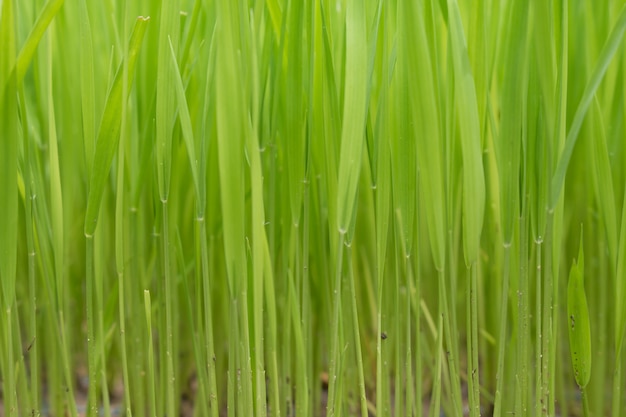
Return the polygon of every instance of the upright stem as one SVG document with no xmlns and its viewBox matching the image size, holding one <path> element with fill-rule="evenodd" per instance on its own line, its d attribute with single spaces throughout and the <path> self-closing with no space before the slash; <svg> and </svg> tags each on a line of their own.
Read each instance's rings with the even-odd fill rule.
<svg viewBox="0 0 626 417">
<path fill-rule="evenodd" d="M 125 333 L 126 329 L 125 324 L 126 317 L 125 312 L 125 307 L 124 296 L 125 292 L 124 287 L 124 275 L 123 271 L 118 271 L 118 292 L 119 314 L 120 338 L 122 362 L 122 366 L 124 386 L 124 401 L 126 412 L 126 416 L 130 417 L 132 416 L 131 409 L 130 382 L 128 368 L 128 358 L 126 344 L 126 337 Z"/>
<path fill-rule="evenodd" d="M 422 395 L 422 353 L 420 344 L 422 336 L 421 333 L 421 328 L 420 317 L 421 319 L 420 309 L 421 291 L 420 286 L 421 284 L 419 262 L 419 258 L 418 256 L 414 274 L 415 276 L 415 290 L 414 294 L 415 304 L 414 308 L 415 348 L 415 359 L 416 363 L 415 376 L 416 410 L 416 416 L 419 417 L 423 416 Z M 417 250 L 414 245 L 413 253 L 416 254 Z"/>
<path fill-rule="evenodd" d="M 547 216 L 546 235 L 546 267 L 544 271 L 543 290 L 542 325 L 541 342 L 542 340 L 541 355 L 541 396 L 539 400 L 542 408 L 542 415 L 549 415 L 549 411 L 551 399 L 550 392 L 550 362 L 551 350 L 550 350 L 552 334 L 552 297 L 553 293 L 552 282 L 553 267 L 552 262 L 552 255 L 553 223 L 554 211 L 549 211 Z"/>
<path fill-rule="evenodd" d="M 473 262 L 469 271 L 469 278 L 467 284 L 467 308 L 468 312 L 467 317 L 467 329 L 468 359 L 468 379 L 470 392 L 468 394 L 470 406 L 470 417 L 480 417 L 480 391 L 479 372 L 478 349 L 478 313 L 477 290 L 477 262 Z"/>
<path fill-rule="evenodd" d="M 336 396 L 337 390 L 336 381 L 338 377 L 337 370 L 341 368 L 339 363 L 340 359 L 339 350 L 339 335 L 340 331 L 339 326 L 339 312 L 341 305 L 341 283 L 342 265 L 343 249 L 345 234 L 340 232 L 337 247 L 336 270 L 334 290 L 333 293 L 334 300 L 333 305 L 332 340 L 329 375 L 329 384 L 327 410 L 328 417 L 334 417 L 336 412 L 335 407 L 337 401 Z"/>
<path fill-rule="evenodd" d="M 504 271 L 502 287 L 500 313 L 500 321 L 498 343 L 498 354 L 496 380 L 496 388 L 494 408 L 494 417 L 502 417 L 502 391 L 504 376 L 504 369 L 505 349 L 507 325 L 508 299 L 510 272 L 510 244 L 506 244 L 504 247 Z"/>
<path fill-rule="evenodd" d="M 412 363 L 413 355 L 411 347 L 412 338 L 411 337 L 412 332 L 411 307 L 411 298 L 412 276 L 410 268 L 410 258 L 408 254 L 404 254 L 404 274 L 406 278 L 405 286 L 406 286 L 404 313 L 406 319 L 405 328 L 406 339 L 405 342 L 406 346 L 405 353 L 405 364 L 406 396 L 405 407 L 406 411 L 406 415 L 414 415 L 415 401 L 414 397 L 415 393 L 413 385 L 414 381 L 412 369 Z"/>
<path fill-rule="evenodd" d="M 152 312 L 150 292 L 148 290 L 144 290 L 144 304 L 146 319 L 147 334 L 148 336 L 147 341 L 148 359 L 147 357 L 148 364 L 147 369 L 148 397 L 149 402 L 150 417 L 157 417 L 156 389 L 154 363 L 154 351 L 152 331 Z"/>
<path fill-rule="evenodd" d="M 456 338 L 456 334 L 451 331 L 451 320 L 450 316 L 454 313 L 449 309 L 448 305 L 445 274 L 443 270 L 440 270 L 438 275 L 439 283 L 439 302 L 442 307 L 442 311 L 444 327 L 444 338 L 446 341 L 446 346 L 452 396 L 453 407 L 456 415 L 463 416 L 462 402 L 458 366 L 458 359 L 456 350 L 454 347 L 453 338 Z"/>
<path fill-rule="evenodd" d="M 3 379 L 6 384 L 6 389 L 3 396 L 5 401 L 5 411 L 7 415 L 12 417 L 18 415 L 17 404 L 15 378 L 13 343 L 13 336 L 12 315 L 11 306 L 8 306 L 5 311 L 6 315 L 5 330 L 6 331 L 5 338 L 6 344 L 5 348 L 7 353 L 6 357 L 7 361 L 5 366 L 6 378 Z"/>
<path fill-rule="evenodd" d="M 209 379 L 208 396 L 208 400 L 211 417 L 218 417 L 219 408 L 217 390 L 215 363 L 215 355 L 211 298 L 210 287 L 209 266 L 207 241 L 206 225 L 203 218 L 197 222 L 200 230 L 200 240 L 202 264 L 202 283 L 204 308 L 204 318 L 206 329 L 204 333 L 207 350 L 207 370 Z M 204 372 L 204 370 L 199 371 Z"/>
<path fill-rule="evenodd" d="M 583 387 L 580 388 L 583 406 L 583 416 L 586 417 L 590 417 L 589 403 L 588 396 L 585 391 Z"/>
<path fill-rule="evenodd" d="M 536 280 L 535 325 L 536 330 L 535 341 L 535 363 L 539 365 L 541 364 L 542 352 L 542 334 L 541 330 L 542 316 L 541 302 L 542 296 L 542 289 L 541 285 L 542 279 L 542 241 L 535 241 L 537 258 L 536 263 Z M 541 397 L 541 378 L 542 374 L 540 369 L 537 369 L 535 377 L 536 382 L 535 397 L 537 399 L 535 402 L 535 415 L 540 417 L 542 405 L 539 400 Z"/>
<path fill-rule="evenodd" d="M 516 409 L 520 415 L 517 417 L 523 417 L 527 416 L 528 388 L 528 357 L 530 334 L 528 307 L 529 290 L 528 279 L 528 239 L 527 210 L 525 205 L 520 223 L 520 271 L 518 297 L 518 311 L 519 309 L 518 332 L 519 348 L 517 362 L 517 371 L 519 387 Z"/>
<path fill-rule="evenodd" d="M 170 273 L 169 239 L 168 214 L 168 210 L 167 200 L 161 202 L 163 209 L 162 213 L 163 231 L 163 246 L 164 278 L 166 325 L 166 370 L 167 382 L 166 387 L 167 396 L 166 400 L 167 416 L 175 416 L 176 414 L 174 382 L 175 384 L 175 376 L 173 358 L 173 338 L 172 307 L 173 300 L 172 297 L 173 288 Z"/>
<path fill-rule="evenodd" d="M 621 359 L 622 355 L 618 351 L 616 354 L 615 370 L 613 378 L 613 389 L 612 412 L 612 417 L 620 417 L 621 413 L 621 400 L 622 396 L 621 387 L 622 372 L 621 365 Z"/>
<path fill-rule="evenodd" d="M 88 368 L 89 385 L 88 388 L 88 416 L 93 417 L 97 416 L 98 407 L 97 402 L 97 380 L 98 376 L 97 369 L 95 332 L 93 282 L 94 282 L 93 263 L 93 253 L 94 247 L 93 240 L 93 236 L 86 236 L 86 303 L 87 325 Z"/>
</svg>

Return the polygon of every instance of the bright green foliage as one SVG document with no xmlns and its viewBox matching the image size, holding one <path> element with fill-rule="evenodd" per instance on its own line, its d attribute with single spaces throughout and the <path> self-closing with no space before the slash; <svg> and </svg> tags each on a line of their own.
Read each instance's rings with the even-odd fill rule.
<svg viewBox="0 0 626 417">
<path fill-rule="evenodd" d="M 338 229 L 341 234 L 346 233 L 351 223 L 356 201 L 356 194 L 361 166 L 365 127 L 365 117 L 367 108 L 366 97 L 367 86 L 366 82 L 367 54 L 365 8 L 362 2 L 357 0 L 350 0 L 347 5 L 346 18 L 346 73 L 341 141 L 341 147 L 338 177 L 337 199 L 338 217 Z"/>
<path fill-rule="evenodd" d="M 93 158 L 89 198 L 86 210 L 85 223 L 85 235 L 92 236 L 96 228 L 103 193 L 109 170 L 119 142 L 122 114 L 122 106 L 124 82 L 124 76 L 123 65 L 120 66 L 108 95 L 100 126 Z M 127 69 L 127 85 L 131 86 L 133 78 L 135 66 L 149 18 L 139 17 L 136 22 L 129 43 Z"/>
<path fill-rule="evenodd" d="M 0 278 L 2 282 L 2 308 L 10 308 L 15 298 L 16 248 L 15 242 L 18 234 L 17 225 L 18 205 L 17 194 L 17 151 L 18 139 L 17 96 L 17 80 L 13 70 L 16 62 L 16 31 L 14 1 L 3 1 L 0 18 L 0 48 L 2 52 L 2 59 L 0 63 L 0 129 L 2 136 L 0 140 L 0 170 L 2 202 L 0 206 Z"/>
<path fill-rule="evenodd" d="M 585 388 L 590 380 L 592 357 L 590 325 L 586 294 L 584 284 L 584 258 L 582 232 L 581 233 L 580 246 L 578 259 L 573 264 L 570 270 L 569 276 L 567 296 L 567 312 L 569 320 L 568 329 L 570 346 L 570 350 L 575 379 L 579 387 Z"/>
<path fill-rule="evenodd" d="M 479 114 L 475 87 L 467 51 L 467 46 L 463 31 L 460 12 L 456 1 L 448 1 L 451 40 L 453 51 L 455 82 L 456 103 L 459 120 L 459 125 L 462 136 L 461 140 L 463 159 L 463 242 L 465 262 L 469 266 L 478 260 L 481 234 L 483 222 L 485 198 L 485 187 L 481 148 Z"/>
<path fill-rule="evenodd" d="M 470 416 L 626 415 L 623 387 L 626 319 L 626 0 L 389 0 L 0 0 L 0 350 L 3 415 L 253 416 L 461 416 L 468 405 Z M 581 223 L 585 231 L 585 247 L 577 243 Z"/>
</svg>

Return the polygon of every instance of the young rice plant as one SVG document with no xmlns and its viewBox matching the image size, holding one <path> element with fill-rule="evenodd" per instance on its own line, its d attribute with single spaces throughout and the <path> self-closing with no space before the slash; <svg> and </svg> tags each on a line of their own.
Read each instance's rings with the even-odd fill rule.
<svg viewBox="0 0 626 417">
<path fill-rule="evenodd" d="M 626 108 L 626 0 L 0 0 L 0 407 L 2 416 L 180 416 L 184 417 L 443 416 L 626 416 Z"/>
</svg>

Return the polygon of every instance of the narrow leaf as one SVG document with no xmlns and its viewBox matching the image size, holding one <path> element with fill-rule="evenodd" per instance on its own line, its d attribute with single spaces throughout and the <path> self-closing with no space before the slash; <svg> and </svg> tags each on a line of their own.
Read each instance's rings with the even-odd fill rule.
<svg viewBox="0 0 626 417">
<path fill-rule="evenodd" d="M 337 202 L 338 218 L 338 226 L 340 233 L 345 233 L 349 228 L 354 210 L 357 188 L 361 165 L 366 115 L 366 83 L 367 53 L 365 6 L 359 0 L 353 0 L 348 3 L 346 18 L 346 70 L 345 91 L 341 147 L 339 168 Z"/>
<path fill-rule="evenodd" d="M 570 350 L 575 379 L 580 388 L 584 388 L 589 382 L 591 371 L 591 341 L 589 315 L 584 285 L 584 265 L 583 242 L 582 231 L 581 234 L 578 261 L 574 262 L 570 270 L 567 297 L 568 325 L 569 332 Z"/>
<path fill-rule="evenodd" d="M 461 15 L 456 0 L 448 0 L 449 22 L 454 65 L 456 105 L 460 128 L 463 165 L 463 242 L 465 261 L 468 267 L 478 259 L 481 233 L 484 215 L 485 197 L 485 185 L 482 158 L 479 117 L 475 86 L 471 68 L 462 24 Z"/>
<path fill-rule="evenodd" d="M 626 29 L 626 4 L 622 9 L 617 22 L 613 28 L 604 46 L 591 77 L 585 89 L 575 114 L 572 124 L 568 133 L 564 149 L 559 159 L 558 164 L 551 183 L 551 193 L 550 208 L 554 208 L 557 203 L 565 182 L 565 178 L 571 157 L 581 128 L 587 112 L 603 78 L 619 47 L 623 45 L 623 36 Z"/>
<path fill-rule="evenodd" d="M 35 52 L 46 30 L 56 15 L 64 4 L 64 0 L 49 0 L 46 4 L 37 19 L 31 31 L 18 56 L 16 69 L 17 73 L 17 81 L 19 85 L 22 82 L 26 72 L 33 58 Z"/>
<path fill-rule="evenodd" d="M 170 50 L 171 54 L 175 88 L 178 102 L 178 112 L 183 136 L 187 150 L 188 155 L 197 198 L 200 198 L 200 184 L 198 172 L 198 161 L 195 154 L 195 145 L 192 125 L 184 87 L 178 65 L 174 48 L 170 38 L 169 40 Z"/>
<path fill-rule="evenodd" d="M 123 62 L 119 67 L 113 84 L 109 92 L 99 130 L 94 157 L 90 181 L 90 189 L 86 212 L 84 232 L 86 236 L 91 236 L 96 228 L 102 196 L 105 184 L 114 155 L 117 149 L 120 136 L 122 109 L 123 89 Z M 135 66 L 147 25 L 149 17 L 139 17 L 136 22 L 130 39 L 127 58 L 128 72 L 128 91 L 132 84 Z"/>
<path fill-rule="evenodd" d="M 14 4 L 13 0 L 4 0 L 2 4 L 0 24 L 0 68 L 0 173 L 0 194 L 2 198 L 0 205 L 0 278 L 2 282 L 3 307 L 8 309 L 15 297 L 15 283 L 17 247 L 17 230 L 18 204 L 17 177 L 18 145 L 17 84 L 15 76 L 12 70 L 16 57 L 16 44 Z"/>
</svg>

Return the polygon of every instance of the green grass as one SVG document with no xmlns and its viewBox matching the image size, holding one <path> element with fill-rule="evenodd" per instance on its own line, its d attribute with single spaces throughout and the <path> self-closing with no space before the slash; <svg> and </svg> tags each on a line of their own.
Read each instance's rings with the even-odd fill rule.
<svg viewBox="0 0 626 417">
<path fill-rule="evenodd" d="M 626 1 L 376 0 L 103 0 L 0 0 L 0 374 L 3 415 L 250 416 L 462 416 L 626 416 L 623 394 L 626 317 Z"/>
</svg>

